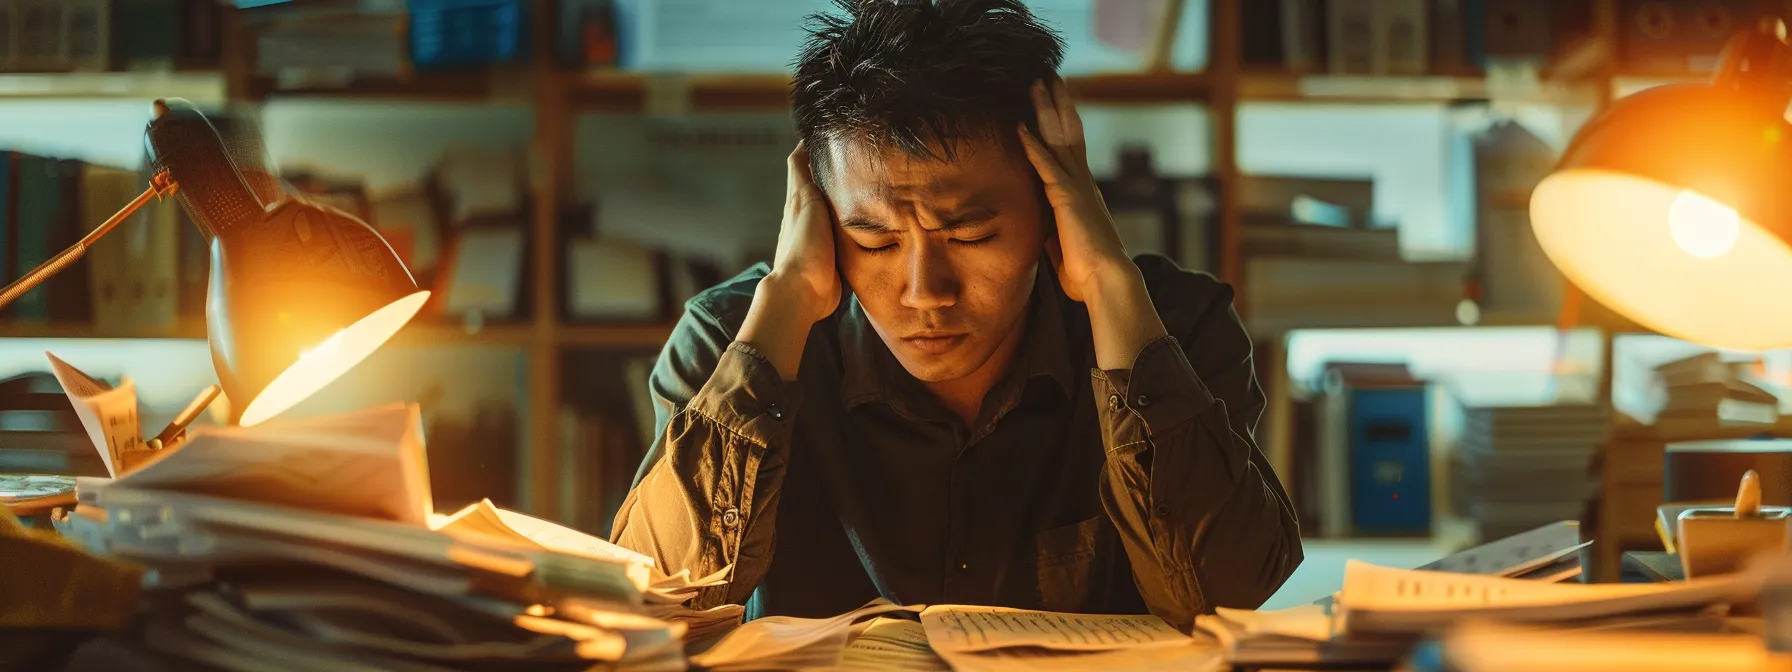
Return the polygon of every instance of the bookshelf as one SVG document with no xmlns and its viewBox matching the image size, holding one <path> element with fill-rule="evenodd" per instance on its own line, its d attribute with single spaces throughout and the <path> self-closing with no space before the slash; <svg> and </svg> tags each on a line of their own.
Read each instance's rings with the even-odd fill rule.
<svg viewBox="0 0 1792 672">
<path fill-rule="evenodd" d="M 540 203 L 560 203 L 571 190 L 576 117 L 589 113 L 656 114 L 737 111 L 774 111 L 786 108 L 788 79 L 785 75 L 743 74 L 645 75 L 612 71 L 567 71 L 554 65 L 550 49 L 537 49 L 529 62 L 473 72 L 425 72 L 397 78 L 334 84 L 294 84 L 253 73 L 253 45 L 242 31 L 238 9 L 225 10 L 224 59 L 217 70 L 159 73 L 0 74 L 0 99 L 187 97 L 194 100 L 252 104 L 289 97 L 422 101 L 467 105 L 514 104 L 531 106 L 534 115 L 533 198 Z M 1241 178 L 1236 159 L 1237 114 L 1241 103 L 1401 105 L 1406 104 L 1483 104 L 1506 101 L 1603 106 L 1622 89 L 1669 78 L 1619 77 L 1609 62 L 1594 74 L 1569 83 L 1545 81 L 1527 89 L 1472 76 L 1343 76 L 1247 71 L 1241 67 L 1241 0 L 1210 0 L 1209 65 L 1205 71 L 1122 73 L 1067 78 L 1067 84 L 1080 102 L 1107 105 L 1191 103 L 1204 105 L 1212 122 L 1213 174 L 1218 189 L 1219 277 L 1237 285 L 1243 278 L 1236 191 Z M 672 324 L 567 324 L 558 319 L 560 263 L 553 208 L 536 208 L 531 255 L 533 320 L 468 329 L 448 324 L 413 324 L 397 337 L 397 343 L 487 345 L 523 348 L 529 353 L 522 500 L 529 513 L 566 520 L 559 478 L 559 421 L 563 351 L 581 349 L 657 350 L 671 332 Z M 183 324 L 173 328 L 121 331 L 53 324 L 0 324 L 0 337 L 135 338 L 203 338 L 203 324 Z M 1596 0 L 1596 32 L 1608 44 L 1617 44 L 1617 0 Z M 534 0 L 533 44 L 551 44 L 554 32 L 551 0 Z M 1266 444 L 1272 462 L 1284 465 L 1287 457 Z M 1498 323 L 1535 321 L 1507 316 Z"/>
</svg>

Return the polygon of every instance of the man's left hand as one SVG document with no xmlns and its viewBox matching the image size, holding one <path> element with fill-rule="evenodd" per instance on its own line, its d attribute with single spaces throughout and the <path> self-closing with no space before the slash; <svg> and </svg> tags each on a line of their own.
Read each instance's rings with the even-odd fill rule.
<svg viewBox="0 0 1792 672">
<path fill-rule="evenodd" d="M 1018 130 L 1028 157 L 1043 181 L 1045 193 L 1056 217 L 1056 238 L 1047 242 L 1047 250 L 1067 297 L 1085 303 L 1102 291 L 1102 284 L 1131 281 L 1138 274 L 1123 246 L 1117 230 L 1089 168 L 1082 124 L 1062 80 L 1036 82 L 1031 92 L 1038 121 L 1039 134 L 1036 138 L 1024 125 Z"/>
<path fill-rule="evenodd" d="M 1088 307 L 1097 364 L 1104 370 L 1129 369 L 1144 346 L 1167 333 L 1154 307 L 1140 271 L 1127 255 L 1116 227 L 1088 167 L 1082 123 L 1061 80 L 1055 79 L 1035 85 L 1032 95 L 1038 119 L 1039 137 L 1035 137 L 1024 125 L 1018 130 L 1028 155 L 1040 175 L 1056 220 L 1056 239 L 1048 239 L 1046 247 L 1066 296 Z"/>
</svg>

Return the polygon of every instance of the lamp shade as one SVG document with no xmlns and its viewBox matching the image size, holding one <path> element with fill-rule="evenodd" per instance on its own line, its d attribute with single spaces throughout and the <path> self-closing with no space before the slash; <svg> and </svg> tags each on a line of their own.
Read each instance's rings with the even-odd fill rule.
<svg viewBox="0 0 1792 672">
<path fill-rule="evenodd" d="M 274 416 L 306 398 L 359 363 L 404 326 L 428 300 L 389 245 L 369 225 L 341 211 L 296 199 L 285 199 L 267 208 L 265 217 L 221 230 L 211 241 L 211 274 L 206 310 L 209 342 L 220 384 L 235 409 L 240 409 L 240 425 L 253 425 Z"/>
<path fill-rule="evenodd" d="M 1651 88 L 1620 100 L 1592 121 L 1571 141 L 1555 171 L 1535 188 L 1530 207 L 1534 232 L 1543 251 L 1565 276 L 1592 297 L 1643 326 L 1677 338 L 1716 347 L 1761 351 L 1792 345 L 1792 257 L 1792 187 L 1792 127 L 1785 119 L 1785 105 L 1740 87 L 1706 83 L 1682 83 Z"/>
</svg>

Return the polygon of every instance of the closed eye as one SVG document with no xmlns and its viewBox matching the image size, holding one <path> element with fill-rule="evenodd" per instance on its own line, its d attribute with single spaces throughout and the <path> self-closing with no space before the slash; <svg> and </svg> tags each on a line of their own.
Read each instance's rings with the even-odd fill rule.
<svg viewBox="0 0 1792 672">
<path fill-rule="evenodd" d="M 978 246 L 987 244 L 994 240 L 996 236 L 995 234 L 990 234 L 979 238 L 971 239 L 951 239 L 951 242 L 963 246 Z"/>
<path fill-rule="evenodd" d="M 893 251 L 896 247 L 896 243 L 891 243 L 878 246 L 868 246 L 854 242 L 858 247 L 865 252 L 875 254 Z"/>
</svg>

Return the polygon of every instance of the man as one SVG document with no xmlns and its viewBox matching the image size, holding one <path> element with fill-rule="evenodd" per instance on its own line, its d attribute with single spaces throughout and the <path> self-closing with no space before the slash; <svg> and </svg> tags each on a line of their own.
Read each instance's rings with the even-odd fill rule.
<svg viewBox="0 0 1792 672">
<path fill-rule="evenodd" d="M 1018 0 L 842 0 L 843 16 L 817 16 L 796 68 L 792 104 L 801 142 L 789 160 L 787 204 L 774 260 L 694 297 L 651 376 L 661 431 L 616 519 L 615 541 L 654 557 L 665 570 L 705 575 L 732 565 L 731 580 L 694 598 L 696 608 L 748 600 L 750 614 L 837 615 L 880 595 L 901 603 L 975 603 L 1076 612 L 1154 613 L 1181 627 L 1215 606 L 1257 607 L 1302 559 L 1290 504 L 1252 438 L 1265 403 L 1229 287 L 1158 257 L 1128 258 L 1087 167 L 1080 119 L 1055 75 L 1063 46 Z"/>
</svg>

